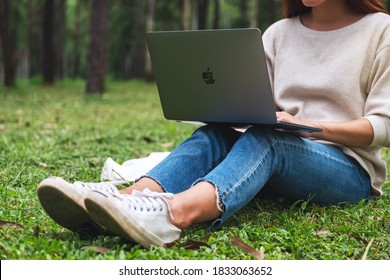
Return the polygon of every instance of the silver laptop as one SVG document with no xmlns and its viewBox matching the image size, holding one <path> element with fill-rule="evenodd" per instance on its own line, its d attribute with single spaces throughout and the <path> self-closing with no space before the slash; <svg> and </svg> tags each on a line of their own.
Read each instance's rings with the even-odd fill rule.
<svg viewBox="0 0 390 280">
<path fill-rule="evenodd" d="M 211 124 L 226 124 L 236 127 L 243 127 L 253 125 L 266 126 L 289 130 L 315 132 L 321 129 L 283 122 L 278 122 L 276 118 L 275 104 L 270 82 L 260 30 L 253 28 L 248 29 L 209 30 L 195 31 L 170 31 L 150 32 L 146 34 L 147 43 L 152 63 L 153 71 L 157 86 L 164 115 L 166 119 L 181 121 L 196 122 Z"/>
</svg>

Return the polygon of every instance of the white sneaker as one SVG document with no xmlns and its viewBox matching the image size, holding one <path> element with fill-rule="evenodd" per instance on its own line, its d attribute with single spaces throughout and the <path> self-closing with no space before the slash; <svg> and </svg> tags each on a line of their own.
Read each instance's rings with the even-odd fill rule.
<svg viewBox="0 0 390 280">
<path fill-rule="evenodd" d="M 148 249 L 151 244 L 163 247 L 166 244 L 171 243 L 180 237 L 181 230 L 170 223 L 168 215 L 173 219 L 167 199 L 173 199 L 173 194 L 169 193 L 161 193 L 153 192 L 147 189 L 142 192 L 134 190 L 131 195 L 113 195 L 97 191 L 89 192 L 84 202 L 91 218 L 97 223 L 103 226 L 110 231 L 119 235 L 127 239 L 135 241 Z"/>
<path fill-rule="evenodd" d="M 97 233 L 103 229 L 93 221 L 89 216 L 84 203 L 84 199 L 88 193 L 94 190 L 98 190 L 105 193 L 113 193 L 120 194 L 115 186 L 127 184 L 129 182 L 122 181 L 108 182 L 92 183 L 78 182 L 70 183 L 59 177 L 50 177 L 45 179 L 38 185 L 37 190 L 39 201 L 46 212 L 55 222 L 68 229 L 74 231 L 86 231 L 92 233 Z"/>
</svg>

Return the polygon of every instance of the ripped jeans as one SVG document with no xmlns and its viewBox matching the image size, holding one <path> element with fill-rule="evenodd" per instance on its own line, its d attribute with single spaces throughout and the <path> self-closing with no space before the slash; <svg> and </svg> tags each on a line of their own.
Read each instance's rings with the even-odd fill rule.
<svg viewBox="0 0 390 280">
<path fill-rule="evenodd" d="M 217 189 L 218 199 L 222 203 L 224 211 L 219 219 L 212 223 L 216 226 L 222 224 L 225 220 L 249 203 L 265 185 L 273 189 L 277 194 L 294 201 L 310 199 L 313 203 L 324 205 L 352 202 L 358 202 L 363 199 L 368 199 L 370 195 L 370 179 L 366 171 L 352 158 L 333 146 L 319 143 L 287 133 L 265 128 L 251 127 L 244 134 L 226 126 L 210 126 L 199 127 L 187 140 L 182 143 L 164 160 L 149 172 L 146 176 L 158 182 L 164 191 L 176 194 L 185 191 L 198 182 L 203 181 L 211 182 Z"/>
</svg>

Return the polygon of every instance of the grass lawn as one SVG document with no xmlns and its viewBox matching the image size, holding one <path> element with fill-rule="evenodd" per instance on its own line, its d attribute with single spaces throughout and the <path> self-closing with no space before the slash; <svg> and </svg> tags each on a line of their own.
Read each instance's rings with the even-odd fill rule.
<svg viewBox="0 0 390 280">
<path fill-rule="evenodd" d="M 334 260 L 357 259 L 390 259 L 390 181 L 386 182 L 384 188 L 387 193 L 381 199 L 355 205 L 324 207 L 309 205 L 305 202 L 289 204 L 282 200 L 272 200 L 256 199 L 217 230 L 209 231 L 205 225 L 198 225 L 184 231 L 178 243 L 170 248 L 152 247 L 149 251 L 116 236 L 100 236 L 79 235 L 62 228 L 52 221 L 41 208 L 36 195 L 36 185 L 43 179 L 52 175 L 63 177 L 67 180 L 98 181 L 104 162 L 108 156 L 120 163 L 131 158 L 143 157 L 154 151 L 170 151 L 194 130 L 194 126 L 167 121 L 163 118 L 155 86 L 137 81 L 125 82 L 109 82 L 106 94 L 101 98 L 85 98 L 83 92 L 85 84 L 81 81 L 58 82 L 54 87 L 44 87 L 33 83 L 19 82 L 17 89 L 10 91 L 0 87 L 0 259 L 198 259 L 253 259 L 258 258 L 286 260 L 330 259 Z M 386 149 L 384 155 L 390 164 L 390 150 Z"/>
</svg>

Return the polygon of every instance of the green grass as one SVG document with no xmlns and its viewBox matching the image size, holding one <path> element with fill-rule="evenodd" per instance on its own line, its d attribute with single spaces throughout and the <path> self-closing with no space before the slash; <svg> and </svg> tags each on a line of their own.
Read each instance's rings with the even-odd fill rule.
<svg viewBox="0 0 390 280">
<path fill-rule="evenodd" d="M 264 250 L 264 259 L 331 259 L 335 260 L 361 259 L 368 248 L 367 259 L 390 259 L 390 184 L 387 180 L 384 187 L 387 194 L 378 200 L 354 205 L 323 207 L 309 205 L 305 202 L 291 205 L 281 200 L 256 199 L 217 230 L 209 231 L 205 225 L 196 225 L 184 231 L 178 243 L 171 248 L 153 247 L 147 250 L 118 237 L 79 235 L 62 228 L 52 221 L 41 208 L 36 195 L 36 185 L 43 179 L 52 175 L 63 177 L 68 180 L 97 181 L 106 158 L 110 156 L 119 163 L 131 158 L 143 157 L 154 151 L 169 151 L 192 133 L 194 126 L 167 121 L 163 118 L 155 86 L 137 81 L 125 82 L 109 82 L 106 94 L 101 98 L 85 98 L 83 92 L 85 84 L 81 81 L 58 82 L 54 87 L 43 87 L 35 83 L 19 82 L 17 89 L 9 90 L 0 87 L 0 259 L 220 259 L 254 259 L 252 252 L 232 241 L 239 239 L 257 250 Z M 390 150 L 384 150 L 384 156 L 390 164 Z"/>
</svg>

